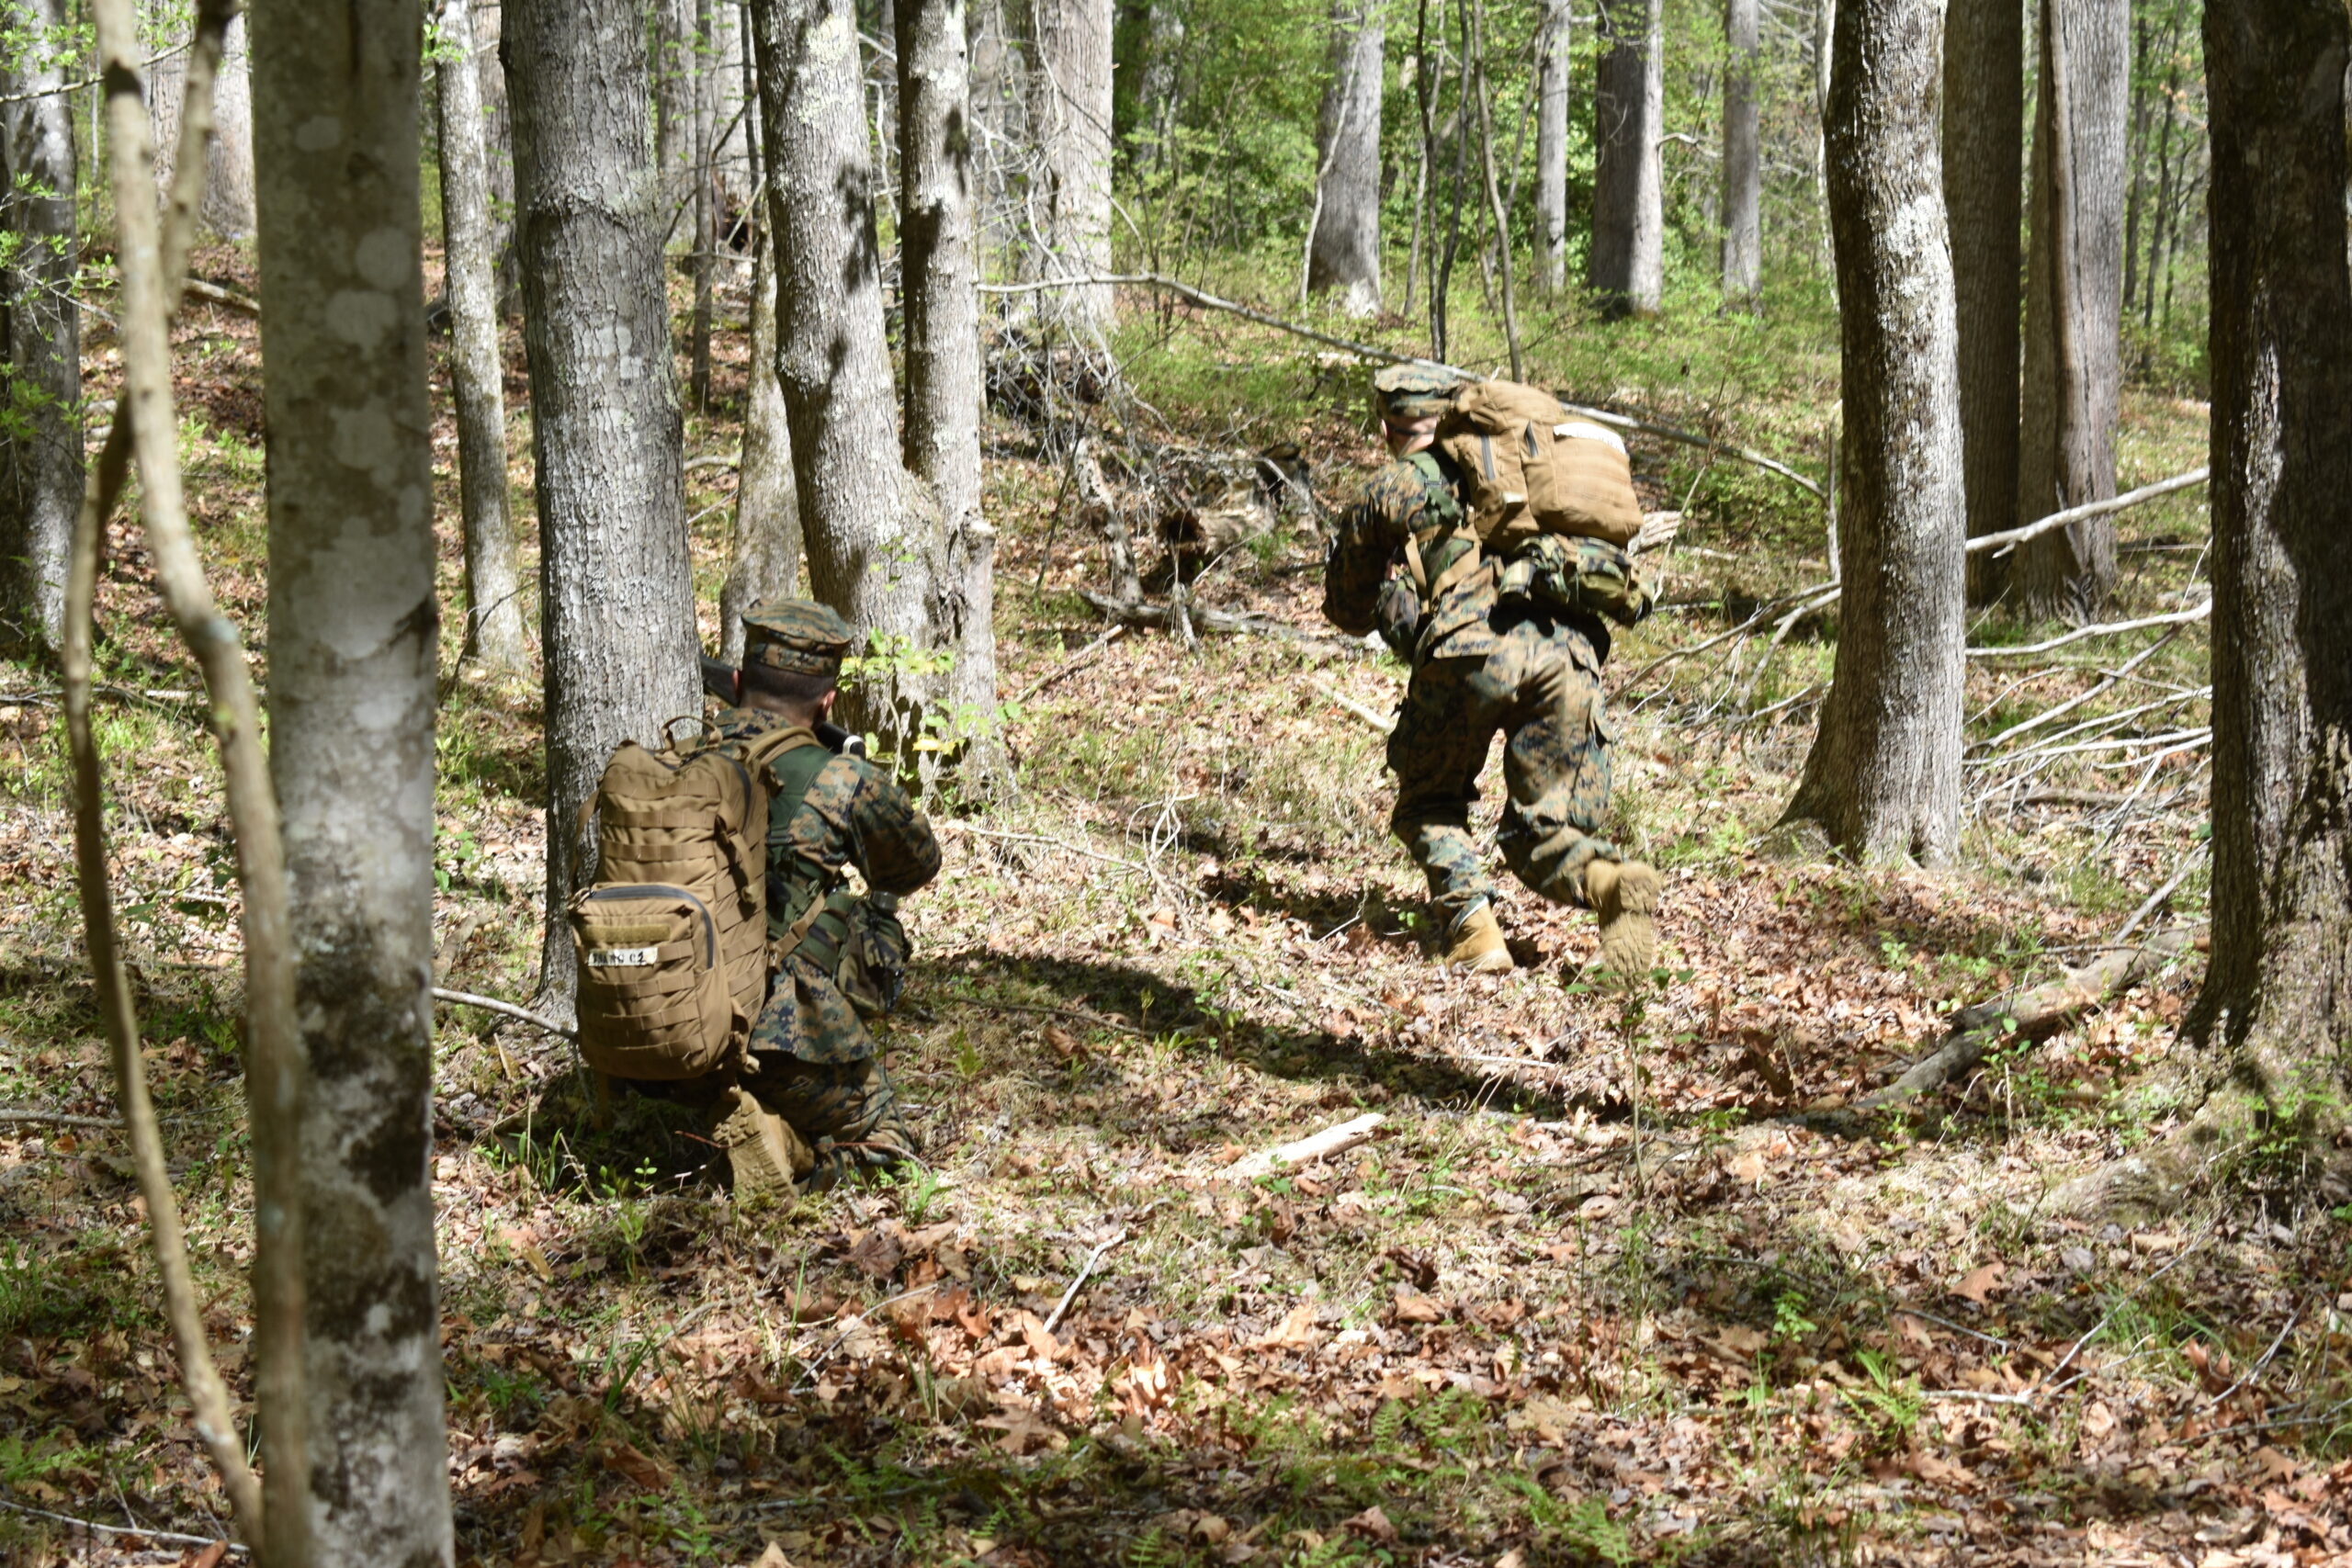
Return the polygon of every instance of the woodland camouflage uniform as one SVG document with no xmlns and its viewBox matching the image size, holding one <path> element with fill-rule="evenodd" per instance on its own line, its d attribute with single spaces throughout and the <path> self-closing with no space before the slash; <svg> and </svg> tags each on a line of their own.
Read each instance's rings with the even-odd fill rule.
<svg viewBox="0 0 2352 1568">
<path fill-rule="evenodd" d="M 1505 735 L 1505 805 L 1498 840 L 1506 863 L 1529 887 L 1559 903 L 1596 904 L 1586 879 L 1594 863 L 1623 863 L 1621 847 L 1601 835 L 1611 789 L 1611 731 L 1599 679 L 1611 641 L 1605 623 L 1583 605 L 1605 604 L 1636 617 L 1647 604 L 1629 555 L 1601 539 L 1545 536 L 1512 563 L 1487 559 L 1448 586 L 1448 573 L 1469 555 L 1469 543 L 1454 536 L 1464 517 L 1459 479 L 1442 454 L 1427 448 L 1394 461 L 1372 478 L 1359 501 L 1341 514 L 1326 569 L 1324 613 L 1337 627 L 1357 637 L 1378 628 L 1412 671 L 1385 755 L 1399 785 L 1390 826 L 1422 870 L 1451 939 L 1491 903 L 1494 886 L 1475 845 L 1469 813 L 1493 736 Z M 1388 418 L 1417 416 L 1453 384 L 1410 372 L 1384 374 L 1377 385 Z M 1432 604 L 1422 606 L 1397 569 L 1418 553 L 1425 581 L 1439 588 Z M 1542 578 L 1544 592 L 1529 592 L 1530 577 Z"/>
<path fill-rule="evenodd" d="M 885 1163 L 892 1153 L 918 1151 L 866 1020 L 892 1007 L 907 955 L 907 939 L 896 915 L 899 900 L 931 882 L 941 867 L 940 849 L 925 818 L 886 770 L 861 756 L 803 746 L 768 763 L 767 907 L 772 951 L 821 904 L 807 933 L 777 967 L 750 1041 L 754 1069 L 742 1085 L 825 1155 L 828 1145 L 861 1145 L 866 1163 Z M 805 675 L 834 675 L 849 643 L 849 629 L 829 607 L 785 600 L 745 615 L 745 661 Z M 747 739 L 790 725 L 780 714 L 730 706 L 714 720 L 725 739 Z M 847 872 L 863 879 L 865 893 L 851 892 Z"/>
</svg>

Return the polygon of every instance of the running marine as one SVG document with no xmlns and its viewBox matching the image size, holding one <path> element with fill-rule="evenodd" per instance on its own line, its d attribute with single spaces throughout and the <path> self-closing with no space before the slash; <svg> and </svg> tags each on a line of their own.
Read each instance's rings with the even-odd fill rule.
<svg viewBox="0 0 2352 1568">
<path fill-rule="evenodd" d="M 1645 974 L 1655 960 L 1658 873 L 1602 835 L 1611 788 L 1611 729 L 1599 678 L 1611 644 L 1608 621 L 1636 622 L 1650 606 L 1630 555 L 1604 540 L 1546 534 L 1508 561 L 1482 556 L 1470 529 L 1462 478 L 1435 439 L 1459 378 L 1429 367 L 1393 367 L 1374 378 L 1375 403 L 1392 461 L 1371 479 L 1360 500 L 1341 514 L 1326 566 L 1324 615 L 1351 637 L 1378 631 L 1411 671 L 1385 756 L 1398 787 L 1390 826 L 1424 874 L 1442 927 L 1445 964 L 1480 973 L 1506 972 L 1515 965 L 1493 907 L 1494 886 L 1474 843 L 1469 813 L 1493 736 L 1503 734 L 1506 803 L 1498 841 L 1505 862 L 1524 885 L 1555 902 L 1589 906 L 1600 920 L 1600 963 L 1618 975 Z"/>
</svg>

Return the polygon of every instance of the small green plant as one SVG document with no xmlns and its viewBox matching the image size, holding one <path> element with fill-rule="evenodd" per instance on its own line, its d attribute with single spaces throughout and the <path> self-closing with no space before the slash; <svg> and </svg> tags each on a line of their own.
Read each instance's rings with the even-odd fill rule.
<svg viewBox="0 0 2352 1568">
<path fill-rule="evenodd" d="M 1806 1302 L 1800 1292 L 1790 1291 L 1780 1295 L 1775 1302 L 1771 1336 L 1774 1340 L 1785 1344 L 1799 1341 L 1818 1331 L 1819 1325 L 1805 1316 Z"/>
<path fill-rule="evenodd" d="M 1870 1382 L 1866 1387 L 1844 1391 L 1844 1401 L 1870 1433 L 1874 1447 L 1883 1450 L 1895 1449 L 1906 1443 L 1925 1410 L 1925 1399 L 1917 1379 L 1898 1372 L 1890 1358 L 1871 1349 L 1858 1350 L 1857 1358 Z"/>
</svg>

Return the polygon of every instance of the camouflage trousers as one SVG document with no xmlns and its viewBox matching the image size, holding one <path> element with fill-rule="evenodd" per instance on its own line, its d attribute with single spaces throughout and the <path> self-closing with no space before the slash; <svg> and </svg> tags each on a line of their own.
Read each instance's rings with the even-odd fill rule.
<svg viewBox="0 0 2352 1568">
<path fill-rule="evenodd" d="M 1390 826 L 1427 876 L 1431 897 L 1450 931 L 1494 893 L 1470 829 L 1470 810 L 1494 735 L 1505 735 L 1504 781 L 1508 795 L 1498 841 L 1506 863 L 1526 886 L 1557 903 L 1584 903 L 1584 869 L 1596 859 L 1622 859 L 1618 846 L 1600 837 L 1611 790 L 1610 739 L 1599 679 L 1600 657 L 1582 632 L 1537 613 L 1497 626 L 1497 647 L 1482 657 L 1432 659 L 1413 672 L 1386 753 L 1399 790 Z"/>
<path fill-rule="evenodd" d="M 743 1087 L 814 1145 L 828 1138 L 837 1144 L 892 1143 L 910 1153 L 919 1151 L 919 1140 L 906 1122 L 896 1088 L 878 1053 L 849 1061 L 818 1063 L 757 1051 L 754 1073 L 743 1079 Z"/>
</svg>

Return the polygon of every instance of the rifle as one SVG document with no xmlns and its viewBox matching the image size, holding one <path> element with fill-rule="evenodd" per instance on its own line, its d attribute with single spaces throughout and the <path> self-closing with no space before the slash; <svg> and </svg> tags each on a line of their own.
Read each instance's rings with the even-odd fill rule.
<svg viewBox="0 0 2352 1568">
<path fill-rule="evenodd" d="M 729 705 L 741 705 L 741 670 L 706 655 L 700 660 L 702 688 L 707 694 Z M 821 742 L 837 754 L 866 756 L 865 739 L 826 720 L 820 720 L 813 727 L 813 731 Z"/>
</svg>

